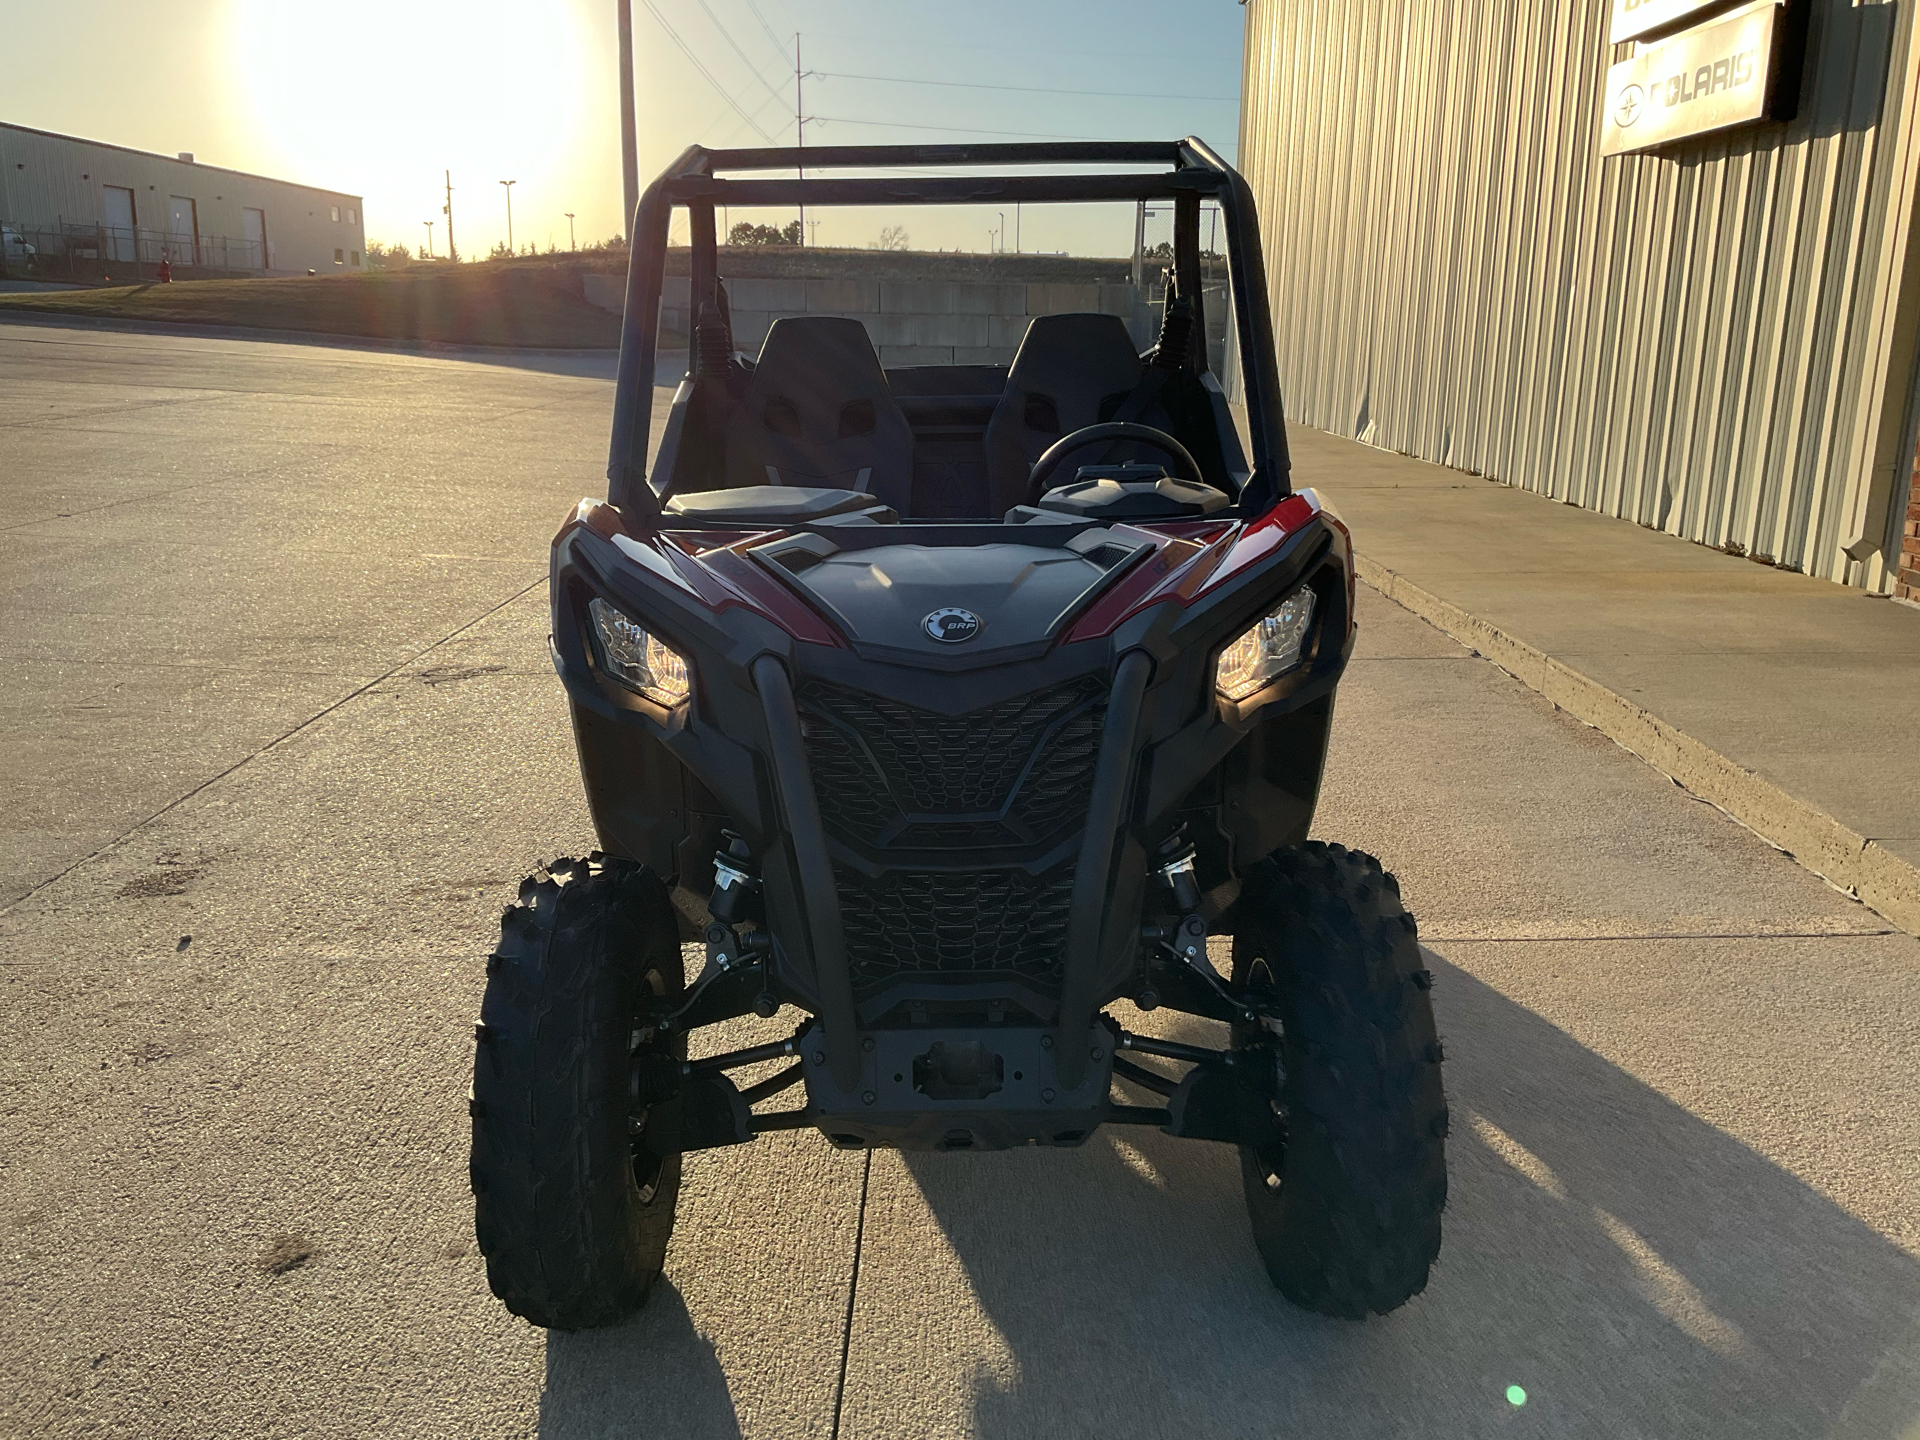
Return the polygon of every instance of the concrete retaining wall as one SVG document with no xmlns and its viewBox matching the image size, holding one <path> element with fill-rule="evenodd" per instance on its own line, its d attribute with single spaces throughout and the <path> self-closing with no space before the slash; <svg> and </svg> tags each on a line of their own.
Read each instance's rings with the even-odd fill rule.
<svg viewBox="0 0 1920 1440">
<path fill-rule="evenodd" d="M 1157 334 L 1159 310 L 1129 284 L 908 282 L 822 279 L 742 279 L 727 280 L 737 347 L 756 354 L 774 320 L 784 317 L 823 314 L 859 318 L 869 331 L 883 365 L 1008 364 L 1034 315 L 1067 312 L 1111 313 L 1126 321 L 1135 343 L 1144 348 Z M 689 279 L 668 276 L 662 289 L 662 328 L 685 335 L 691 330 Z M 589 302 L 617 314 L 623 309 L 625 282 L 623 276 L 591 274 L 582 277 Z"/>
</svg>

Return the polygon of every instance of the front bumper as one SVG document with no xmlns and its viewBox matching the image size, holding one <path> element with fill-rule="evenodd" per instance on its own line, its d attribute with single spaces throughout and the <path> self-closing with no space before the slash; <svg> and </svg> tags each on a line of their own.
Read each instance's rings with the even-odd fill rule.
<svg viewBox="0 0 1920 1440">
<path fill-rule="evenodd" d="M 824 1047 L 804 1050 L 807 1120 L 841 1148 L 887 1147 L 908 1150 L 996 1150 L 1023 1146 L 1078 1146 L 1107 1118 L 1115 1039 L 1106 1025 L 1096 1022 L 1084 1030 L 1081 1045 L 1087 1063 L 1071 1085 L 1060 1073 L 1056 1032 L 1032 1027 L 949 1028 L 919 1027 L 873 1031 L 861 1038 L 857 1071 L 851 1084 L 841 1084 L 827 1063 Z"/>
</svg>

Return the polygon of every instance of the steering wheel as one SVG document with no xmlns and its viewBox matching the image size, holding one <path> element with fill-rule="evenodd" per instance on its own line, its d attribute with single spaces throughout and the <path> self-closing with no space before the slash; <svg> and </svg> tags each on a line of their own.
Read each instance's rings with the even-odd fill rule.
<svg viewBox="0 0 1920 1440">
<path fill-rule="evenodd" d="M 1205 484 L 1199 465 L 1180 441 L 1166 432 L 1140 423 L 1115 421 L 1087 426 L 1069 433 L 1050 445 L 1033 464 L 1024 503 L 1029 506 L 1036 505 L 1046 492 L 1048 479 L 1070 453 L 1108 442 L 1127 440 L 1139 442 L 1161 451 L 1173 460 L 1178 477 L 1195 484 Z"/>
</svg>

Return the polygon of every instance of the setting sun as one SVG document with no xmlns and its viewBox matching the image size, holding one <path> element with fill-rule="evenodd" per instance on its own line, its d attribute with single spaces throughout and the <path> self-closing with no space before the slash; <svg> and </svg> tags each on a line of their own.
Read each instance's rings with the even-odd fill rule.
<svg viewBox="0 0 1920 1440">
<path fill-rule="evenodd" d="M 581 170 L 579 140 L 587 98 L 601 78 L 573 7 L 565 0 L 473 0 L 456 15 L 421 5 L 388 9 L 374 23 L 340 26 L 315 22 L 311 13 L 270 0 L 232 0 L 226 37 L 232 73 L 240 78 L 229 94 L 236 128 L 253 133 L 279 169 L 354 189 L 366 197 L 370 238 L 421 244 L 424 220 L 436 220 L 436 245 L 445 246 L 440 211 L 444 170 L 453 170 L 456 236 L 464 253 L 479 254 L 505 235 L 504 203 L 496 181 L 514 179 L 515 241 L 566 246 L 565 210 L 596 217 L 602 230 L 617 224 L 617 195 L 586 193 L 617 182 L 617 171 L 590 184 Z"/>
</svg>

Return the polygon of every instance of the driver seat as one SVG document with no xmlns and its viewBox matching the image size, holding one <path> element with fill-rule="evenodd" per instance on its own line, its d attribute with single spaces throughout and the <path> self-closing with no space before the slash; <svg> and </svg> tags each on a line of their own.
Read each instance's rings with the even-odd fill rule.
<svg viewBox="0 0 1920 1440">
<path fill-rule="evenodd" d="M 998 514 L 1024 503 L 1032 465 L 1046 449 L 1065 434 L 1111 419 L 1141 380 L 1144 367 L 1123 321 L 1115 314 L 1064 313 L 1034 317 L 1026 331 L 984 436 L 990 491 Z M 1140 418 L 1142 422 L 1165 430 L 1170 422 L 1161 407 L 1154 403 Z M 1057 476 L 1060 485 L 1073 482 L 1070 468 Z"/>
</svg>

